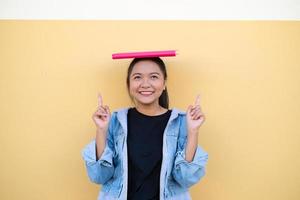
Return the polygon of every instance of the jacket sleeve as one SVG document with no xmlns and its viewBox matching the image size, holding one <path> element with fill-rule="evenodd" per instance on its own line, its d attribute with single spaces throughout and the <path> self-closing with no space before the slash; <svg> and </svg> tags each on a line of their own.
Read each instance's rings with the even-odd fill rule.
<svg viewBox="0 0 300 200">
<path fill-rule="evenodd" d="M 106 182 L 113 176 L 114 172 L 113 155 L 114 157 L 114 145 L 112 133 L 111 121 L 113 120 L 114 114 L 113 114 L 111 118 L 109 127 L 107 135 L 106 145 L 104 150 L 101 156 L 97 161 L 96 158 L 96 143 L 95 139 L 94 139 L 82 149 L 81 154 L 84 161 L 89 179 L 93 182 L 97 184 L 103 184 Z"/>
<path fill-rule="evenodd" d="M 173 164 L 172 174 L 175 180 L 182 186 L 186 188 L 188 188 L 197 183 L 205 174 L 206 170 L 206 166 L 208 158 L 208 153 L 206 152 L 198 145 L 193 159 L 191 162 L 186 161 L 185 158 L 185 152 L 187 141 L 186 120 L 185 116 L 182 122 L 181 123 L 179 137 L 178 136 L 177 150 L 175 155 L 174 166 Z"/>
</svg>

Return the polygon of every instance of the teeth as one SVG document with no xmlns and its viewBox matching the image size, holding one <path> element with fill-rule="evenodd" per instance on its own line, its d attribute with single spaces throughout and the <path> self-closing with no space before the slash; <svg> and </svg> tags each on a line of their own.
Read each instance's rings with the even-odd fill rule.
<svg viewBox="0 0 300 200">
<path fill-rule="evenodd" d="M 139 92 L 142 94 L 152 94 L 152 92 Z"/>
</svg>

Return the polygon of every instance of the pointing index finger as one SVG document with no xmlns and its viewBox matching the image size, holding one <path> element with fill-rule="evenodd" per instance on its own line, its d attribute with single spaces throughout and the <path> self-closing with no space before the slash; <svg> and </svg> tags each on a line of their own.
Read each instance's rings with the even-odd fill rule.
<svg viewBox="0 0 300 200">
<path fill-rule="evenodd" d="M 102 97 L 100 93 L 98 93 L 98 105 L 99 107 L 103 105 L 103 102 Z"/>
<path fill-rule="evenodd" d="M 200 94 L 198 94 L 195 101 L 195 105 L 200 105 Z"/>
</svg>

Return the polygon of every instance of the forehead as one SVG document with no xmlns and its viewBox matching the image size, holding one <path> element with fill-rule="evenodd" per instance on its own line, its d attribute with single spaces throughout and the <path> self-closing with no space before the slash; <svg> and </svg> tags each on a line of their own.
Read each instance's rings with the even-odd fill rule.
<svg viewBox="0 0 300 200">
<path fill-rule="evenodd" d="M 132 74 L 135 73 L 143 73 L 141 74 L 146 73 L 146 74 L 149 73 L 154 73 L 152 72 L 162 73 L 159 67 L 155 62 L 146 60 L 144 61 L 140 61 L 135 64 L 132 70 Z"/>
</svg>

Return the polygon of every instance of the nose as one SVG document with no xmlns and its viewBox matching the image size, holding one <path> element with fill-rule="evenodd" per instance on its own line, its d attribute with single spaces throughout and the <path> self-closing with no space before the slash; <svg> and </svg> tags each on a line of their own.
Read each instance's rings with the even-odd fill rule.
<svg viewBox="0 0 300 200">
<path fill-rule="evenodd" d="M 143 88 L 147 88 L 151 86 L 151 85 L 148 81 L 148 79 L 143 79 L 143 81 L 142 81 L 140 86 Z"/>
</svg>

